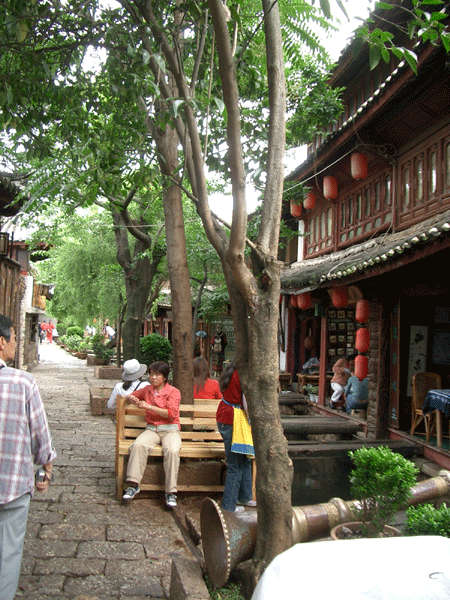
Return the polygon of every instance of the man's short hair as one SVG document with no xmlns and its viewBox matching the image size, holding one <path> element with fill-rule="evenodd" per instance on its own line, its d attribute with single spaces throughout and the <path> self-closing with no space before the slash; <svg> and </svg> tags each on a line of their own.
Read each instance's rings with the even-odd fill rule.
<svg viewBox="0 0 450 600">
<path fill-rule="evenodd" d="M 13 327 L 13 323 L 11 319 L 9 317 L 2 315 L 0 315 L 0 337 L 4 337 L 7 342 L 9 342 L 11 337 L 11 328 Z"/>
</svg>

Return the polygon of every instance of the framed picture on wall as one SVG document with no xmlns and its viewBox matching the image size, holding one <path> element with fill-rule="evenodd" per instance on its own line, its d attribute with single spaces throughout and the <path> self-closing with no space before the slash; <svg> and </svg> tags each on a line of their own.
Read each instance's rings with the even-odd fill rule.
<svg viewBox="0 0 450 600">
<path fill-rule="evenodd" d="M 344 335 L 339 335 L 338 338 L 338 342 L 341 343 L 345 343 L 346 341 L 346 336 Z"/>
<path fill-rule="evenodd" d="M 345 319 L 346 315 L 346 314 L 345 310 L 338 310 L 337 313 L 337 318 L 340 319 Z"/>
<path fill-rule="evenodd" d="M 348 335 L 347 338 L 347 342 L 351 344 L 354 344 L 354 335 Z"/>
<path fill-rule="evenodd" d="M 337 351 L 337 355 L 340 356 L 345 355 L 346 353 L 346 349 L 344 348 L 338 348 Z"/>
<path fill-rule="evenodd" d="M 348 322 L 347 325 L 347 331 L 354 331 L 355 329 L 355 324 L 352 322 Z"/>
<path fill-rule="evenodd" d="M 328 352 L 329 356 L 335 356 L 336 354 L 336 350 L 333 348 L 329 348 Z"/>
<path fill-rule="evenodd" d="M 346 314 L 347 318 L 349 318 L 353 319 L 354 317 L 354 311 L 351 309 L 347 309 Z"/>
<path fill-rule="evenodd" d="M 336 317 L 336 310 L 333 309 L 328 311 L 328 318 L 331 319 L 335 319 Z"/>
<path fill-rule="evenodd" d="M 332 344 L 336 344 L 337 342 L 337 337 L 336 335 L 333 335 L 329 336 L 329 343 Z"/>
<path fill-rule="evenodd" d="M 336 331 L 337 329 L 337 324 L 333 322 L 331 323 L 329 323 L 328 327 L 329 331 Z"/>
</svg>

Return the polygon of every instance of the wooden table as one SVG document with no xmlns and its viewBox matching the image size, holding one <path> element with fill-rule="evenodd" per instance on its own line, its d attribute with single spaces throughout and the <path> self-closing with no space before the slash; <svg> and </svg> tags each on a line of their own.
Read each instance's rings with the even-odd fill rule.
<svg viewBox="0 0 450 600">
<path fill-rule="evenodd" d="M 318 385 L 319 381 L 319 374 L 311 374 L 297 373 L 297 392 L 301 392 L 304 393 L 304 388 L 306 384 Z M 334 375 L 328 373 L 326 376 L 326 381 L 329 383 Z"/>
<path fill-rule="evenodd" d="M 450 417 L 450 389 L 437 389 L 435 390 L 429 390 L 426 396 L 422 411 L 424 415 L 436 411 L 436 428 L 437 446 L 442 448 L 442 425 L 441 412 L 447 417 Z"/>
<path fill-rule="evenodd" d="M 292 377 L 291 373 L 287 372 L 280 372 L 279 375 L 280 388 L 283 390 L 287 389 L 290 385 L 292 381 Z"/>
</svg>

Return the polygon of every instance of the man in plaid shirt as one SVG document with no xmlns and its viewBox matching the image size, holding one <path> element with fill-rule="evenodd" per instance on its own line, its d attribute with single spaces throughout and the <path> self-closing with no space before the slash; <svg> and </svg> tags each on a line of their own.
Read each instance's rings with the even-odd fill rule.
<svg viewBox="0 0 450 600">
<path fill-rule="evenodd" d="M 52 462 L 56 456 L 53 446 L 41 398 L 34 377 L 26 372 L 8 367 L 6 362 L 13 361 L 15 354 L 16 340 L 12 322 L 8 317 L 0 315 L 0 591 L 2 600 L 13 600 L 15 595 L 19 578 L 23 547 L 30 499 L 35 487 L 33 463 L 43 466 L 45 472 L 44 481 L 35 483 L 38 491 L 46 491 L 52 476 Z"/>
</svg>

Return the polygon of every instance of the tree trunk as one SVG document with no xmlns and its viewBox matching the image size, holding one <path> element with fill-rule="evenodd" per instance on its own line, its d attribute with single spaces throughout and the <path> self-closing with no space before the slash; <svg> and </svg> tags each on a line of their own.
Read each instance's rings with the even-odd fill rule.
<svg viewBox="0 0 450 600">
<path fill-rule="evenodd" d="M 163 191 L 163 200 L 166 229 L 167 259 L 171 291 L 172 319 L 173 385 L 179 389 L 184 403 L 193 403 L 193 359 L 191 294 L 188 268 L 181 191 L 181 187 L 167 180 L 167 184 Z M 169 125 L 163 130 L 155 128 L 154 137 L 160 160 L 160 165 L 163 175 L 172 175 L 177 172 L 178 164 L 178 138 L 176 133 Z"/>
<path fill-rule="evenodd" d="M 161 255 L 155 254 L 151 262 L 147 256 L 141 254 L 149 247 L 143 241 L 136 239 L 134 247 L 134 254 L 132 258 L 129 244 L 127 230 L 123 219 L 120 213 L 116 211 L 113 216 L 117 249 L 117 259 L 123 270 L 125 283 L 126 297 L 126 312 L 122 329 L 123 357 L 124 361 L 134 358 L 140 360 L 141 356 L 140 345 L 141 330 L 147 301 L 158 265 L 161 259 Z"/>
</svg>

